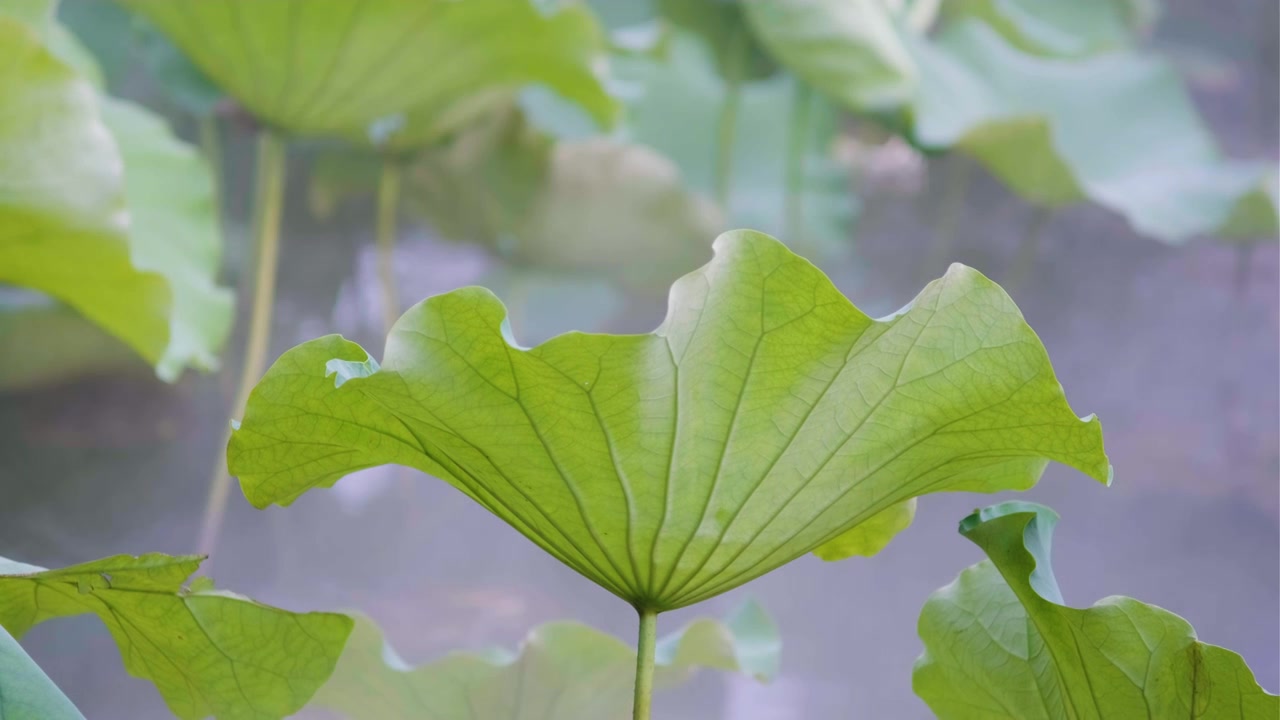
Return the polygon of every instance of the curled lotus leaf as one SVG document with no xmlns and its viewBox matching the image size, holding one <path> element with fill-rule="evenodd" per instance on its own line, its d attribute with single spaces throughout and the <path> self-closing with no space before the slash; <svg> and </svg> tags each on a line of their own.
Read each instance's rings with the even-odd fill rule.
<svg viewBox="0 0 1280 720">
<path fill-rule="evenodd" d="M 915 665 L 913 689 L 942 720 L 979 720 L 1012 717 L 1038 720 L 1124 718 L 1242 720 L 1265 720 L 1280 717 L 1280 698 L 1263 691 L 1240 655 L 1200 641 L 1188 621 L 1164 609 L 1122 595 L 1105 598 L 1087 609 L 1065 606 L 1050 564 L 1052 533 L 1059 516 L 1050 509 L 1033 503 L 1007 502 L 975 512 L 960 523 L 960 533 L 980 547 L 990 559 L 968 568 L 952 583 L 934 593 L 922 609 L 918 629 L 926 649 Z"/>
</svg>

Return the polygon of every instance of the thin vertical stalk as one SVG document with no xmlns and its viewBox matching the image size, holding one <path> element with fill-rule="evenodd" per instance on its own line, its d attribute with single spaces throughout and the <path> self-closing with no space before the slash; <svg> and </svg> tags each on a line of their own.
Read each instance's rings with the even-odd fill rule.
<svg viewBox="0 0 1280 720">
<path fill-rule="evenodd" d="M 635 692 L 633 706 L 633 720 L 650 720 L 653 688 L 656 641 L 656 627 L 657 611 L 640 609 L 639 614 L 639 636 L 637 650 L 637 661 L 635 681 Z"/>
<path fill-rule="evenodd" d="M 715 198 L 720 207 L 727 212 L 731 192 L 733 156 L 737 126 L 737 118 L 741 103 L 741 92 L 746 63 L 747 41 L 745 28 L 738 24 L 731 31 L 724 70 L 726 87 L 720 110 L 718 123 L 715 174 Z"/>
<path fill-rule="evenodd" d="M 279 251 L 279 237 L 286 172 L 284 139 L 273 131 L 265 130 L 260 134 L 257 155 L 257 179 L 253 211 L 256 234 L 256 269 L 248 337 L 238 390 L 231 411 L 234 416 L 242 414 L 250 393 L 265 369 L 266 360 L 275 295 L 275 282 Z M 198 544 L 199 552 L 208 555 L 216 546 L 228 500 L 231 482 L 226 463 L 225 448 L 230 439 L 231 428 L 229 424 L 218 451 L 216 465 L 210 484 Z"/>
<path fill-rule="evenodd" d="M 377 264 L 382 303 L 384 331 L 388 334 L 399 315 L 399 295 L 395 276 L 394 253 L 398 230 L 398 211 L 401 177 L 401 168 L 395 159 L 388 157 L 382 161 L 377 194 L 376 242 Z"/>
<path fill-rule="evenodd" d="M 1006 291 L 1012 293 L 1021 287 L 1029 277 L 1034 267 L 1040 251 L 1040 246 L 1044 231 L 1053 215 L 1053 209 L 1049 207 L 1036 207 L 1028 228 L 1024 235 L 1003 285 Z"/>
<path fill-rule="evenodd" d="M 793 93 L 793 103 L 790 120 L 786 180 L 785 219 L 788 243 L 803 244 L 804 224 L 804 209 L 803 204 L 805 173 L 805 163 L 809 141 L 812 101 L 812 92 L 808 85 L 797 79 Z"/>
</svg>

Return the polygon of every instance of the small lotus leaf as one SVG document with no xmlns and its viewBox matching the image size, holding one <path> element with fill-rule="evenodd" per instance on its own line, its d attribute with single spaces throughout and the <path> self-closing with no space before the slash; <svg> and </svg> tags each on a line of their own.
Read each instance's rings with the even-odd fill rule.
<svg viewBox="0 0 1280 720">
<path fill-rule="evenodd" d="M 1262 690 L 1239 654 L 1198 641 L 1189 623 L 1171 612 L 1127 597 L 1109 597 L 1086 609 L 1065 607 L 1050 565 L 1050 547 L 1057 514 L 1034 503 L 1008 502 L 976 512 L 961 523 L 960 533 L 983 549 L 989 559 L 964 571 L 954 582 L 934 593 L 923 608 L 918 627 L 926 650 L 916 663 L 913 681 L 915 691 L 942 720 L 984 720 L 988 718 L 1108 720 L 1112 718 L 1235 720 L 1272 720 L 1280 715 L 1280 698 Z"/>
</svg>

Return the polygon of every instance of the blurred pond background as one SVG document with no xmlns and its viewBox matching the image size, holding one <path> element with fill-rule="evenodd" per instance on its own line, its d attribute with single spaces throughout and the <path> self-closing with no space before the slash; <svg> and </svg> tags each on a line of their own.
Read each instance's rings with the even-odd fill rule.
<svg viewBox="0 0 1280 720">
<path fill-rule="evenodd" d="M 1158 604 L 1189 619 L 1203 640 L 1240 652 L 1269 692 L 1280 690 L 1280 257 L 1274 240 L 1246 250 L 1205 237 L 1179 247 L 1138 235 L 1119 215 L 1086 203 L 1044 217 L 967 157 L 923 154 L 859 121 L 841 116 L 832 130 L 847 181 L 813 201 L 842 206 L 794 248 L 812 258 L 858 306 L 875 317 L 893 312 L 955 260 L 1003 281 L 1043 340 L 1075 410 L 1101 416 L 1116 474 L 1110 489 L 1058 465 L 1025 497 L 1061 512 L 1054 564 L 1068 603 L 1079 607 L 1116 593 Z M 569 329 L 643 333 L 662 321 L 667 283 L 709 259 L 710 237 L 777 206 L 788 121 L 767 85 L 749 88 L 742 113 L 734 197 L 727 221 L 710 198 L 670 197 L 671 172 L 695 187 L 712 185 L 711 151 L 697 134 L 717 118 L 693 80 L 632 68 L 621 58 L 619 75 L 672 98 L 666 109 L 638 110 L 632 135 L 670 155 L 707 152 L 705 166 L 673 168 L 662 156 L 604 151 L 554 177 L 562 206 L 545 216 L 542 239 L 512 251 L 484 214 L 441 220 L 469 201 L 446 194 L 475 181 L 506 201 L 485 178 L 458 178 L 444 161 L 406 188 L 425 209 L 405 214 L 393 265 L 402 309 L 430 295 L 473 283 L 491 286 L 510 307 L 515 336 L 527 346 Z M 404 658 L 417 663 L 456 649 L 516 645 L 531 627 L 551 619 L 575 618 L 633 642 L 633 611 L 541 551 L 448 485 L 405 468 L 370 469 L 282 510 L 254 511 L 235 490 L 211 571 L 220 585 L 292 609 L 360 609 L 379 621 Z M 242 292 L 240 324 L 218 374 L 188 373 L 171 386 L 105 336 L 81 327 L 57 352 L 77 366 L 32 386 L 12 381 L 0 396 L 0 555 L 52 568 L 118 552 L 194 552 L 208 481 L 229 416 L 248 308 Z M 827 564 L 808 556 L 697 609 L 662 616 L 664 633 L 694 615 L 721 613 L 749 594 L 776 617 L 784 642 L 782 677 L 768 686 L 709 672 L 658 700 L 656 716 L 670 719 L 795 720 L 929 717 L 910 687 L 912 662 L 922 649 L 914 628 L 923 601 L 982 555 L 954 532 L 960 517 L 1001 497 L 942 494 L 923 498 L 914 524 L 877 557 Z M 384 319 L 373 240 L 374 207 L 361 162 L 321 142 L 291 145 L 285 227 L 270 348 L 272 358 L 298 342 L 331 332 L 380 349 Z M 1146 45 L 1170 56 L 1227 157 L 1277 160 L 1277 4 L 1269 0 L 1167 0 Z M 97 618 L 85 617 L 36 627 L 24 644 L 91 719 L 164 718 L 161 698 L 119 666 L 117 648 Z M 244 288 L 251 273 L 249 201 L 253 174 L 251 129 L 233 113 L 221 122 L 226 284 Z M 97 46 L 115 92 L 168 112 L 182 135 L 196 142 L 200 130 L 146 70 L 147 48 L 116 37 Z M 73 29 L 127 27 L 128 20 L 96 0 L 67 0 L 60 12 Z M 579 136 L 552 101 L 530 95 L 525 107 L 570 138 Z M 652 194 L 645 203 L 622 203 L 609 183 Z M 1044 229 L 1031 259 L 1022 240 L 1038 221 Z M 459 222 L 476 242 L 457 241 Z M 957 200 L 954 177 L 969 178 Z"/>
</svg>

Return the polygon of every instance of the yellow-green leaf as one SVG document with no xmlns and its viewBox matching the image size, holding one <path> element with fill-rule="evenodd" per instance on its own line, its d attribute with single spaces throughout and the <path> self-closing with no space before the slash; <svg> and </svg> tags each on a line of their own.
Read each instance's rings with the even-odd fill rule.
<svg viewBox="0 0 1280 720">
<path fill-rule="evenodd" d="M 355 344 L 333 335 L 302 344 L 280 358 L 255 389 L 228 449 L 229 467 L 253 505 L 287 504 L 358 469 L 390 463 L 408 465 L 445 479 L 574 569 L 637 607 L 661 610 L 683 607 L 725 592 L 823 545 L 894 505 L 933 491 L 1025 489 L 1035 483 L 1050 460 L 1061 461 L 1105 482 L 1110 472 L 1096 418 L 1078 418 L 1068 405 L 1042 346 L 1004 291 L 982 275 L 958 264 L 896 315 L 875 321 L 850 304 L 821 272 L 773 238 L 748 230 L 721 235 L 713 262 L 675 282 L 666 321 L 650 335 L 564 334 L 528 350 L 517 345 L 506 329 L 504 306 L 487 290 L 469 287 L 429 299 L 408 311 L 393 327 L 381 365 Z"/>
<path fill-rule="evenodd" d="M 494 98 L 531 84 L 542 84 L 586 109 L 601 124 L 610 125 L 618 109 L 595 75 L 605 44 L 600 30 L 586 7 L 570 6 L 545 13 L 529 0 L 328 0 L 322 3 L 291 0 L 120 0 L 150 20 L 172 39 L 210 79 L 264 122 L 294 134 L 340 136 L 402 147 L 429 143 L 485 114 Z"/>
</svg>

